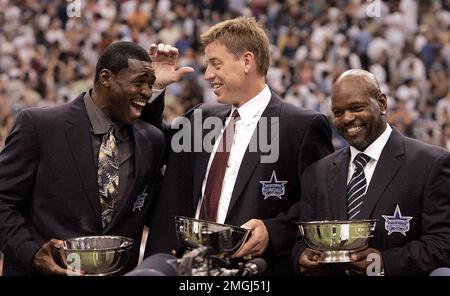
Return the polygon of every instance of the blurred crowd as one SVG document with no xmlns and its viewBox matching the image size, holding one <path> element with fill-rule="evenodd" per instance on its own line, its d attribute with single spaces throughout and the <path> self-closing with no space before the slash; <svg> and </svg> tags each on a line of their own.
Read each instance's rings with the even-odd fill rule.
<svg viewBox="0 0 450 296">
<path fill-rule="evenodd" d="M 185 0 L 181 1 L 155 0 L 101 0 L 97 1 L 83 0 L 0 0 L 0 150 L 19 110 L 32 106 L 50 106 L 73 100 L 78 94 L 91 86 L 99 53 L 110 43 L 117 40 L 135 41 L 147 49 L 150 44 L 162 42 L 176 46 L 180 52 L 180 65 L 189 65 L 196 71 L 167 89 L 165 118 L 169 121 L 197 103 L 215 99 L 211 87 L 203 80 L 204 58 L 198 36 L 214 23 L 240 15 L 252 15 L 262 22 L 269 35 L 272 46 L 272 66 L 268 73 L 267 82 L 272 90 L 282 95 L 289 102 L 330 115 L 330 93 L 333 80 L 341 73 L 350 68 L 364 68 L 374 73 L 389 99 L 389 122 L 404 134 L 437 145 L 450 149 L 450 0 L 417 1 L 413 0 L 344 0 L 340 1 L 312 0 L 283 1 L 279 0 Z M 344 145 L 342 139 L 336 136 L 334 142 L 337 148 Z"/>
</svg>

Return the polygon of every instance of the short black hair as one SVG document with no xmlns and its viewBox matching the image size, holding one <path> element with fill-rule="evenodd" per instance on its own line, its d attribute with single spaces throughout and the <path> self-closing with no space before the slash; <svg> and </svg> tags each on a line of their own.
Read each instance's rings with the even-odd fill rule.
<svg viewBox="0 0 450 296">
<path fill-rule="evenodd" d="M 151 62 L 150 57 L 146 50 L 137 44 L 132 42 L 121 41 L 113 43 L 106 48 L 101 54 L 98 60 L 96 67 L 96 71 L 95 78 L 94 82 L 98 82 L 100 71 L 104 69 L 110 70 L 113 74 L 117 74 L 121 69 L 128 67 L 128 59 L 134 59 L 144 61 Z"/>
</svg>

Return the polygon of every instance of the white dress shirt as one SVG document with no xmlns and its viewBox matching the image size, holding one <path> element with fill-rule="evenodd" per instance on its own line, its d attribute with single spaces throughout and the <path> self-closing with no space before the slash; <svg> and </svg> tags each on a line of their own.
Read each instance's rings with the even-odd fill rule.
<svg viewBox="0 0 450 296">
<path fill-rule="evenodd" d="M 238 108 L 239 118 L 235 123 L 235 132 L 232 145 L 230 151 L 227 168 L 225 172 L 219 203 L 216 222 L 220 223 L 224 223 L 230 202 L 232 194 L 241 163 L 250 141 L 263 112 L 267 106 L 271 98 L 271 92 L 266 84 L 264 89 L 256 96 Z M 203 200 L 206 183 L 210 168 L 222 136 L 224 129 L 232 117 L 228 117 L 219 137 L 217 138 L 208 162 L 207 170 L 202 183 L 202 197 L 198 203 L 195 217 L 199 218 L 201 206 Z M 233 105 L 230 115 L 236 108 Z"/>
<path fill-rule="evenodd" d="M 388 123 L 385 131 L 371 144 L 365 149 L 362 153 L 367 155 L 371 158 L 364 168 L 364 172 L 366 179 L 367 184 L 365 193 L 369 187 L 372 177 L 381 154 L 390 136 L 392 129 Z M 354 147 L 350 146 L 350 153 L 351 151 L 350 160 L 348 171 L 347 185 L 350 181 L 352 176 L 355 169 L 355 165 L 354 165 L 353 161 L 357 154 L 361 153 L 361 152 Z"/>
</svg>

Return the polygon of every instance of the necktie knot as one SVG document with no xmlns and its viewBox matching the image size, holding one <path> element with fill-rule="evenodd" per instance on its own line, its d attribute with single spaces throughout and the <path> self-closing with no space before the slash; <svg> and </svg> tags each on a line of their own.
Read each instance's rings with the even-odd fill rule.
<svg viewBox="0 0 450 296">
<path fill-rule="evenodd" d="M 364 169 L 364 168 L 370 160 L 371 158 L 367 155 L 363 153 L 358 153 L 360 154 L 357 154 L 353 161 L 353 162 L 357 169 L 362 170 L 360 169 Z"/>
<path fill-rule="evenodd" d="M 240 116 L 237 108 L 233 111 L 232 115 L 233 119 L 235 119 L 239 117 Z"/>
</svg>

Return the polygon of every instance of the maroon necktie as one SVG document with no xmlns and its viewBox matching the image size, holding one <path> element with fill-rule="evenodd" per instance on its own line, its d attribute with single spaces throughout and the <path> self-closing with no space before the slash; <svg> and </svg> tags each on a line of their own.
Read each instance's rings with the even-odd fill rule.
<svg viewBox="0 0 450 296">
<path fill-rule="evenodd" d="M 233 142 L 236 118 L 240 116 L 237 109 L 235 109 L 229 122 L 224 130 L 219 144 L 213 160 L 211 164 L 207 178 L 203 200 L 200 213 L 200 218 L 205 220 L 216 221 L 219 201 L 222 189 L 223 181 L 232 143 Z"/>
</svg>

